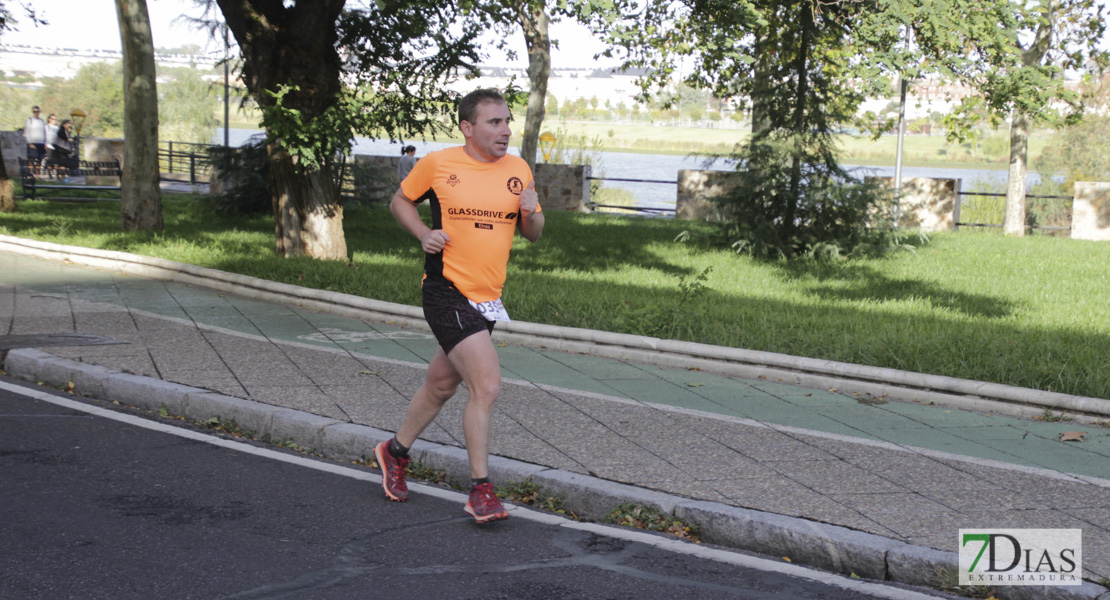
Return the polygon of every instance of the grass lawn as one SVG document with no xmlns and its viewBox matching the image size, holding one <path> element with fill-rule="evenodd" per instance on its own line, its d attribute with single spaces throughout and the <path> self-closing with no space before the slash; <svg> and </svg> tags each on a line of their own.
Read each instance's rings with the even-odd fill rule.
<svg viewBox="0 0 1110 600">
<path fill-rule="evenodd" d="M 965 378 L 1110 399 L 1110 244 L 1043 236 L 1009 238 L 991 233 L 944 233 L 920 249 L 887 257 L 831 263 L 757 261 L 733 253 L 716 238 L 716 230 L 706 223 L 605 215 L 549 212 L 544 238 L 535 245 L 518 238 L 503 299 L 516 320 L 664 337 Z M 118 202 L 72 204 L 21 200 L 16 213 L 0 215 L 0 233 L 61 243 L 144 254 L 277 281 L 418 306 L 422 256 L 417 244 L 395 224 L 385 207 L 350 207 L 343 221 L 353 264 L 274 257 L 272 219 L 215 217 L 190 196 L 164 196 L 164 233 L 121 233 Z M 673 241 L 684 229 L 695 233 L 690 242 Z"/>
</svg>

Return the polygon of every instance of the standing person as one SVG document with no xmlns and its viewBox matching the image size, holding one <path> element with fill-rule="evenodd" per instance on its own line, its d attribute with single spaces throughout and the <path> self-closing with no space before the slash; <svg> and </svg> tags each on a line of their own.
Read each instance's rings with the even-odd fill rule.
<svg viewBox="0 0 1110 600">
<path fill-rule="evenodd" d="M 43 162 L 43 166 L 49 176 L 55 162 L 56 162 L 55 151 L 55 144 L 57 137 L 58 126 L 55 114 L 51 112 L 46 121 L 45 157 Z"/>
<path fill-rule="evenodd" d="M 425 274 L 422 289 L 424 315 L 439 344 L 427 370 L 425 381 L 410 401 L 404 421 L 391 441 L 380 443 L 373 451 L 383 473 L 383 488 L 389 500 L 405 501 L 408 493 L 405 477 L 409 448 L 464 381 L 470 394 L 462 417 L 472 485 L 465 511 L 481 523 L 507 518 L 508 514 L 497 498 L 488 474 L 488 449 L 492 408 L 500 392 L 501 374 L 499 361 L 491 336 L 495 320 L 510 320 L 500 299 L 515 231 L 531 242 L 539 240 L 545 223 L 530 169 L 522 158 L 508 154 L 511 114 L 503 97 L 495 90 L 483 88 L 461 98 L 458 111 L 459 127 L 465 139 L 464 145 L 430 153 L 420 160 L 400 185 L 391 202 L 391 211 L 401 226 L 419 240 L 425 255 Z M 424 197 L 431 197 L 432 228 L 424 224 L 415 203 Z"/>
<path fill-rule="evenodd" d="M 27 118 L 23 129 L 25 138 L 28 145 L 28 161 L 40 164 L 45 155 L 45 145 L 47 137 L 46 124 L 40 117 L 40 109 L 37 105 L 32 107 L 32 116 Z"/>
<path fill-rule="evenodd" d="M 415 156 L 416 146 L 408 145 L 402 149 L 402 155 L 399 162 L 398 171 L 399 182 L 404 180 L 408 175 L 417 162 L 418 160 Z"/>
<path fill-rule="evenodd" d="M 72 134 L 73 122 L 69 119 L 64 119 L 58 128 L 54 143 L 54 157 L 58 176 L 63 182 L 68 183 L 66 167 L 72 166 L 76 168 L 77 162 L 74 153 L 74 146 L 72 142 Z"/>
</svg>

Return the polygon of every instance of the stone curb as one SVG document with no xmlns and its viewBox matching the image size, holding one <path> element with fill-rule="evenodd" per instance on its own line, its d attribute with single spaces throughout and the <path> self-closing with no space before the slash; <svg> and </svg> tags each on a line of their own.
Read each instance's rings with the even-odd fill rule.
<svg viewBox="0 0 1110 600">
<path fill-rule="evenodd" d="M 704 542 L 774 556 L 785 556 L 795 563 L 842 574 L 928 587 L 941 569 L 956 569 L 957 555 L 828 524 L 705 501 L 688 501 L 671 495 L 496 456 L 490 456 L 490 477 L 506 482 L 530 479 L 564 500 L 569 511 L 587 520 L 599 520 L 621 503 L 634 503 L 653 507 L 699 527 Z M 217 417 L 276 440 L 289 440 L 339 460 L 363 460 L 372 455 L 373 446 L 392 437 L 391 432 L 275 406 L 60 358 L 37 349 L 10 350 L 0 366 L 12 377 L 61 386 L 73 381 L 75 392 L 103 400 L 112 400 L 154 411 L 165 410 L 198 422 Z M 446 472 L 449 482 L 465 482 L 469 477 L 469 465 L 465 449 L 418 440 L 411 450 L 415 461 Z M 1005 597 L 1014 600 L 1061 600 L 1110 599 L 1110 593 L 1100 586 L 1085 581 L 1081 587 L 1009 587 Z"/>
</svg>

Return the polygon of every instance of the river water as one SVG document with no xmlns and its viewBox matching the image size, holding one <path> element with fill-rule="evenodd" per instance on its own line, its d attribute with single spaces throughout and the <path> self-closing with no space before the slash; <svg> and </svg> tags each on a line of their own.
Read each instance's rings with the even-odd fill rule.
<svg viewBox="0 0 1110 600">
<path fill-rule="evenodd" d="M 594 176 L 598 177 L 600 171 L 605 178 L 654 180 L 676 182 L 679 169 L 732 170 L 731 162 L 720 159 L 710 163 L 703 157 L 617 152 L 600 152 L 600 165 L 595 165 Z M 984 185 L 1004 191 L 1008 175 L 1006 169 L 976 169 L 913 167 L 903 166 L 902 178 L 926 177 L 931 178 L 955 178 L 964 180 L 962 186 L 965 190 L 972 186 Z M 627 190 L 633 194 L 637 207 L 673 209 L 676 203 L 677 183 L 655 183 L 612 181 L 604 181 L 603 186 Z M 422 156 L 430 152 L 459 144 L 451 143 L 413 141 L 394 143 L 387 140 L 373 140 L 366 138 L 355 138 L 353 154 L 399 156 L 402 146 L 411 144 L 417 148 L 416 157 Z M 894 176 L 894 166 L 843 166 L 858 176 Z M 261 130 L 229 129 L 229 143 L 233 146 L 241 145 L 253 135 L 261 134 Z M 1041 180 L 1036 172 L 1029 172 L 1026 185 L 1034 185 Z M 223 144 L 223 129 L 216 131 L 214 143 Z M 511 148 L 513 154 L 520 152 L 517 148 Z"/>
</svg>

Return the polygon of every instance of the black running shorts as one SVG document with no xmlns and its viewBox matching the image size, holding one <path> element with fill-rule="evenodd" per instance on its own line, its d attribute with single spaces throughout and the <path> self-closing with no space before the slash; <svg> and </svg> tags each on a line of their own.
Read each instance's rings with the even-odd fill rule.
<svg viewBox="0 0 1110 600">
<path fill-rule="evenodd" d="M 483 330 L 493 333 L 494 321 L 487 321 L 452 284 L 446 281 L 429 278 L 424 281 L 422 286 L 423 308 L 425 318 L 440 346 L 448 353 L 460 342 L 470 336 Z"/>
</svg>

